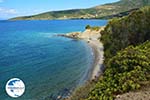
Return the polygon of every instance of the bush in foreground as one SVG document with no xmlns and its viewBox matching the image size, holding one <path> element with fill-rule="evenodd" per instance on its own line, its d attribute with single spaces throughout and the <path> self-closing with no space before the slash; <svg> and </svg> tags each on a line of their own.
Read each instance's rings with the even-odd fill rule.
<svg viewBox="0 0 150 100">
<path fill-rule="evenodd" d="M 130 46 L 123 50 L 117 53 L 116 56 L 112 57 L 108 62 L 106 66 L 107 66 L 107 68 L 103 76 L 104 77 L 101 77 L 99 81 L 96 85 L 94 89 L 90 92 L 88 100 L 110 100 L 114 99 L 117 94 L 125 93 L 126 92 L 139 89 L 144 81 L 150 81 L 150 76 L 149 78 L 150 70 L 150 42 L 148 41 L 143 44 L 135 47 L 131 46 Z"/>
</svg>

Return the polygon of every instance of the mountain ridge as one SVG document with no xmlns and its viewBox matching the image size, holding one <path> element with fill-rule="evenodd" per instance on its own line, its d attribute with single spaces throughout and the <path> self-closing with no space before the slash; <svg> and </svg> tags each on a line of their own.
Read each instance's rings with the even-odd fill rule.
<svg viewBox="0 0 150 100">
<path fill-rule="evenodd" d="M 73 9 L 69 10 L 53 11 L 47 12 L 34 15 L 28 16 L 24 16 L 12 18 L 9 20 L 43 20 L 60 19 L 91 19 L 104 18 L 108 16 L 114 15 L 125 12 L 129 11 L 133 9 L 137 9 L 147 5 L 150 5 L 150 0 L 133 0 L 135 1 L 129 0 L 120 0 L 120 1 L 112 3 L 108 3 L 106 4 L 93 7 L 85 9 Z"/>
</svg>

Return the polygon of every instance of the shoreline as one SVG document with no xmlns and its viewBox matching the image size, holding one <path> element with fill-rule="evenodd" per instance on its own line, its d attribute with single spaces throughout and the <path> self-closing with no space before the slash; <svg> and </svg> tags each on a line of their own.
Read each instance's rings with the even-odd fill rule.
<svg viewBox="0 0 150 100">
<path fill-rule="evenodd" d="M 74 32 L 66 34 L 59 34 L 56 36 L 63 36 L 61 37 L 71 38 L 77 40 L 82 40 L 86 42 L 88 46 L 92 49 L 93 58 L 93 62 L 91 67 L 88 72 L 87 79 L 87 81 L 90 81 L 97 80 L 100 75 L 103 74 L 104 68 L 103 64 L 104 58 L 104 53 L 103 49 L 104 49 L 103 45 L 99 40 L 99 39 L 101 36 L 100 32 L 105 28 L 103 27 L 102 27 L 97 31 L 89 29 L 87 29 L 83 32 Z M 65 98 L 62 99 L 64 100 L 69 100 L 69 99 L 73 92 Z M 60 96 L 59 95 L 57 99 L 62 97 Z M 74 89 L 71 91 L 75 91 Z"/>
<path fill-rule="evenodd" d="M 84 34 L 85 35 L 81 36 L 81 39 L 85 41 L 91 48 L 93 53 L 94 61 L 93 59 L 93 64 L 91 68 L 90 75 L 90 80 L 97 80 L 98 77 L 103 73 L 104 69 L 103 63 L 104 59 L 104 50 L 103 52 L 104 48 L 103 45 L 99 40 L 98 38 L 102 37 L 101 36 L 100 32 L 104 29 L 100 29 L 102 30 L 96 31 L 87 30 L 84 32 L 80 34 Z"/>
<path fill-rule="evenodd" d="M 103 49 L 104 49 L 103 45 L 99 40 L 98 38 L 102 37 L 101 36 L 100 32 L 105 28 L 103 27 L 102 26 L 99 30 L 95 30 L 87 29 L 83 32 L 74 32 L 66 34 L 60 34 L 56 36 L 60 36 L 74 39 L 78 40 L 82 40 L 86 42 L 89 46 L 90 47 L 91 47 L 94 59 L 93 63 L 89 71 L 89 79 L 87 80 L 94 80 L 98 78 L 103 72 L 104 68 L 103 65 L 104 57 L 104 53 Z"/>
<path fill-rule="evenodd" d="M 85 40 L 91 48 L 92 50 L 94 59 L 93 64 L 91 69 L 90 80 L 94 80 L 98 78 L 103 72 L 104 68 L 103 67 L 103 63 L 104 57 L 103 59 L 104 52 L 103 51 L 103 47 L 102 43 L 97 40 L 91 40 L 89 41 Z"/>
</svg>

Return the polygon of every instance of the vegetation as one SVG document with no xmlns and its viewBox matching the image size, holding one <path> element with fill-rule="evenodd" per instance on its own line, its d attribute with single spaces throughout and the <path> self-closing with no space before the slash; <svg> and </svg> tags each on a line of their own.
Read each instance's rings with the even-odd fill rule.
<svg viewBox="0 0 150 100">
<path fill-rule="evenodd" d="M 92 26 L 88 25 L 84 28 L 86 29 L 95 30 L 95 31 L 99 31 L 100 27 L 99 26 L 95 26 L 91 27 Z"/>
<path fill-rule="evenodd" d="M 121 18 L 116 18 L 111 20 L 106 27 L 102 33 L 102 41 L 104 45 L 105 49 L 105 59 L 113 57 L 118 51 L 125 48 L 130 45 L 134 45 L 134 46 L 144 42 L 147 40 L 150 40 L 150 19 L 149 21 L 150 15 L 150 6 L 148 6 L 141 9 L 130 14 L 129 16 Z"/>
<path fill-rule="evenodd" d="M 112 19 L 105 28 L 102 32 L 102 39 L 101 39 L 104 45 L 105 49 L 105 63 L 104 63 L 106 67 L 105 71 L 101 77 L 99 77 L 98 82 L 92 82 L 76 90 L 72 97 L 66 100 L 113 100 L 119 94 L 140 89 L 144 87 L 149 86 L 150 80 L 150 27 L 150 6 L 147 6 L 133 12 L 129 15 L 125 17 Z M 87 24 L 86 29 L 92 29 L 94 28 Z"/>
<path fill-rule="evenodd" d="M 13 20 L 39 20 L 56 19 L 79 19 L 96 18 L 110 18 L 111 15 L 114 15 L 119 14 L 120 17 L 120 14 L 125 15 L 129 14 L 125 12 L 132 10 L 133 9 L 134 9 L 142 7 L 146 5 L 150 5 L 150 0 L 120 0 L 119 2 L 111 3 L 107 4 L 94 7 L 86 9 L 75 9 L 71 10 L 57 11 L 53 11 L 39 14 L 31 16 L 26 16 L 14 18 L 10 19 Z M 114 17 L 116 16 L 111 16 Z"/>
<path fill-rule="evenodd" d="M 129 15 L 125 17 L 117 19 L 116 18 L 111 20 L 106 27 L 102 33 L 102 42 L 104 43 L 105 51 L 105 63 L 104 63 L 106 67 L 104 74 L 99 79 L 92 91 L 89 94 L 89 98 L 88 96 L 87 100 L 113 100 L 116 96 L 116 95 L 124 93 L 129 91 L 133 91 L 141 88 L 150 83 L 150 31 L 150 19 L 149 21 L 150 15 L 150 7 L 149 6 L 145 7 L 144 7 L 137 11 L 133 12 Z"/>
<path fill-rule="evenodd" d="M 150 81 L 150 42 L 148 41 L 143 44 L 135 47 L 131 46 L 130 46 L 123 50 L 117 53 L 116 56 L 112 57 L 108 62 L 106 66 L 107 66 L 107 68 L 103 76 L 104 77 L 101 77 L 99 81 L 89 95 L 89 96 L 88 100 L 112 100 L 118 94 L 126 92 L 133 90 L 139 89 L 140 88 L 142 83 L 146 81 Z"/>
<path fill-rule="evenodd" d="M 79 87 L 76 89 L 75 90 L 72 95 L 68 98 L 67 98 L 63 100 L 82 100 L 87 98 L 88 96 L 88 95 L 95 85 L 97 83 L 93 81 L 91 82 L 90 81 L 86 82 L 87 83 L 83 86 Z M 82 98 L 83 99 L 81 99 L 81 98 Z"/>
<path fill-rule="evenodd" d="M 91 29 L 91 27 L 92 26 L 88 25 L 84 28 L 89 29 Z"/>
<path fill-rule="evenodd" d="M 139 10 L 139 8 L 134 8 L 136 9 L 127 10 L 129 11 L 122 12 L 115 14 L 104 16 L 99 18 L 102 19 L 107 19 L 118 18 L 129 15 L 131 13 L 137 10 Z"/>
</svg>

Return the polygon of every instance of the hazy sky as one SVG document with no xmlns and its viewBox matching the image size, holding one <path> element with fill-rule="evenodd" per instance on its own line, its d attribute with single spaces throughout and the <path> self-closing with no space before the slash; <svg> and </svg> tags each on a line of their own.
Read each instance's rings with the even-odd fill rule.
<svg viewBox="0 0 150 100">
<path fill-rule="evenodd" d="M 28 15 L 36 14 L 49 11 L 69 9 L 86 8 L 92 7 L 98 5 L 108 3 L 119 1 L 120 0 L 0 0 L 0 18 L 3 19 L 9 18 L 17 16 L 21 16 Z"/>
</svg>

